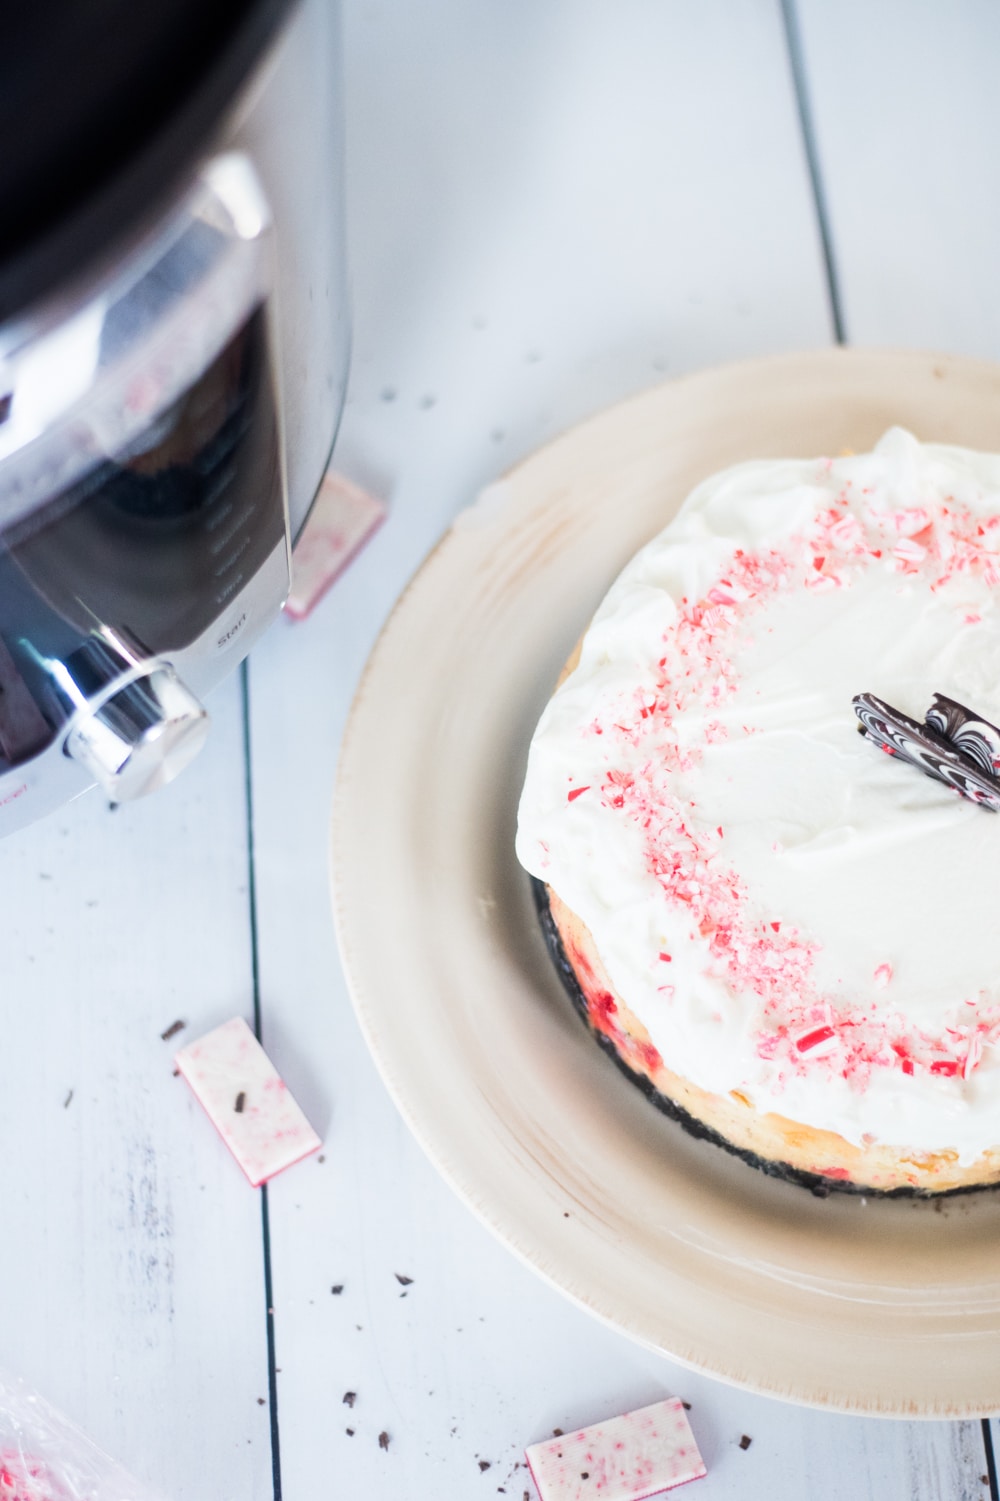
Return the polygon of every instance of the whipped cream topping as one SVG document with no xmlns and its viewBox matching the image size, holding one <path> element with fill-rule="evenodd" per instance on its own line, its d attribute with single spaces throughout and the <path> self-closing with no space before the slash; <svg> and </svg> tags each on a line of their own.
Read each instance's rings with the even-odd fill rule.
<svg viewBox="0 0 1000 1501">
<path fill-rule="evenodd" d="M 937 691 L 1000 721 L 1000 457 L 927 444 L 896 428 L 868 455 L 810 461 L 751 462 L 712 477 L 691 493 L 675 520 L 637 555 L 613 584 L 584 638 L 579 664 L 551 699 L 533 738 L 519 816 L 517 854 L 589 927 L 615 989 L 646 1027 L 668 1067 L 711 1092 L 739 1091 L 755 1104 L 850 1140 L 956 1152 L 964 1164 L 1000 1141 L 1000 927 L 993 910 L 1000 884 L 1000 818 L 879 751 L 859 734 L 851 698 L 866 690 L 921 721 Z"/>
</svg>

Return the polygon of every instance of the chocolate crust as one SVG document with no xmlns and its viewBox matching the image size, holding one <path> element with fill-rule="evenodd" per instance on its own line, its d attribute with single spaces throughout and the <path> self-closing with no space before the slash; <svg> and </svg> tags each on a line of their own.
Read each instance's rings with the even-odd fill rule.
<svg viewBox="0 0 1000 1501">
<path fill-rule="evenodd" d="M 661 1092 L 647 1076 L 634 1070 L 620 1054 L 611 1039 L 591 1024 L 586 996 L 566 952 L 551 910 L 547 885 L 532 875 L 530 881 L 538 919 L 548 951 L 564 988 L 587 1029 L 620 1070 L 658 1110 L 677 1123 L 693 1138 L 710 1142 L 768 1176 L 809 1190 L 815 1197 L 825 1198 L 834 1193 L 868 1197 L 934 1200 L 995 1190 L 999 1184 L 970 1184 L 944 1189 L 932 1190 L 910 1185 L 901 1185 L 888 1189 L 872 1187 L 807 1171 L 789 1163 L 761 1156 L 734 1143 Z"/>
</svg>

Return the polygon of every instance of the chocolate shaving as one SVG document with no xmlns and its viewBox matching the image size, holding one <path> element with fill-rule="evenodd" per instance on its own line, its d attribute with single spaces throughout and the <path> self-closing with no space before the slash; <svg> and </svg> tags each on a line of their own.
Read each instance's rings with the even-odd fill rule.
<svg viewBox="0 0 1000 1501">
<path fill-rule="evenodd" d="M 246 1100 L 246 1095 L 244 1091 L 241 1091 L 237 1094 L 234 1106 L 235 1113 L 243 1113 Z"/>
<path fill-rule="evenodd" d="M 169 1040 L 184 1028 L 186 1024 L 184 1020 L 177 1019 L 160 1034 L 161 1040 L 165 1041 Z"/>
<path fill-rule="evenodd" d="M 744 1433 L 739 1440 L 739 1445 L 740 1449 L 746 1451 L 751 1445 L 752 1439 Z"/>
<path fill-rule="evenodd" d="M 346 1391 L 342 1399 L 342 1403 L 346 1405 L 352 1409 L 355 1403 L 357 1394 L 353 1391 Z"/>
<path fill-rule="evenodd" d="M 388 1450 L 390 1443 L 390 1435 L 384 1429 L 378 1436 L 379 1447 L 384 1450 Z"/>
<path fill-rule="evenodd" d="M 909 763 L 925 774 L 943 783 L 978 805 L 995 812 L 1000 811 L 1000 778 L 984 772 L 978 764 L 929 723 L 921 724 L 870 693 L 862 693 L 853 698 L 853 706 L 860 722 L 860 731 L 881 749 Z"/>
<path fill-rule="evenodd" d="M 412 1285 L 414 1279 L 404 1274 L 395 1273 L 394 1276 L 398 1283 L 404 1287 Z"/>
</svg>

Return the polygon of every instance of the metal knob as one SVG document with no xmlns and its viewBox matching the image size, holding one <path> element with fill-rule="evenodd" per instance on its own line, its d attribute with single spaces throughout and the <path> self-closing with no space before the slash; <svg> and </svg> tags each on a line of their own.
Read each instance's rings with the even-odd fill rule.
<svg viewBox="0 0 1000 1501">
<path fill-rule="evenodd" d="M 79 720 L 66 740 L 65 752 L 82 764 L 115 802 L 133 799 L 154 791 L 172 781 L 191 762 L 206 740 L 209 722 L 206 711 L 170 668 L 164 666 L 132 681 Z"/>
</svg>

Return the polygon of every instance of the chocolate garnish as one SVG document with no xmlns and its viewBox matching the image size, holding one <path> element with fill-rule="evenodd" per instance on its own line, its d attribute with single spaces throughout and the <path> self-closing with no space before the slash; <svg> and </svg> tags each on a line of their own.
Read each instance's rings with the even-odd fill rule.
<svg viewBox="0 0 1000 1501">
<path fill-rule="evenodd" d="M 940 781 L 971 801 L 994 812 L 1000 811 L 1000 778 L 982 769 L 982 762 L 967 753 L 928 720 L 923 725 L 868 692 L 854 696 L 853 705 L 860 722 L 859 730 L 881 749 L 906 761 L 927 775 Z M 945 717 L 946 710 L 940 709 L 937 718 Z M 986 722 L 973 720 L 977 728 Z M 935 698 L 935 708 L 941 696 Z"/>
<path fill-rule="evenodd" d="M 973 760 L 989 775 L 995 777 L 1000 775 L 1000 728 L 983 719 L 960 703 L 941 694 L 935 693 L 933 703 L 925 716 L 926 723 L 941 733 L 958 749 Z"/>
</svg>

